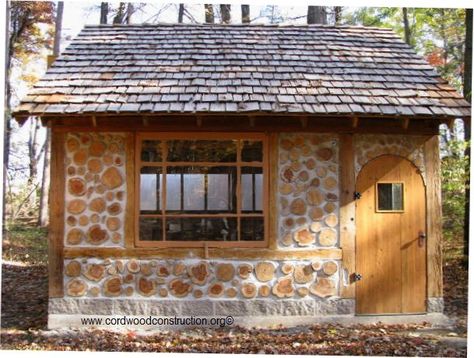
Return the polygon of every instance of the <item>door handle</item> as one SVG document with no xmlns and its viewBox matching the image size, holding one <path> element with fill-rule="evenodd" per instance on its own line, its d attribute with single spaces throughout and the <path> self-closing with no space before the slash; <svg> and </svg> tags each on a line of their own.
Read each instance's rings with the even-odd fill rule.
<svg viewBox="0 0 474 358">
<path fill-rule="evenodd" d="M 421 247 L 423 247 L 426 241 L 427 236 L 425 232 L 423 231 L 419 231 L 418 240 L 418 245 Z"/>
</svg>

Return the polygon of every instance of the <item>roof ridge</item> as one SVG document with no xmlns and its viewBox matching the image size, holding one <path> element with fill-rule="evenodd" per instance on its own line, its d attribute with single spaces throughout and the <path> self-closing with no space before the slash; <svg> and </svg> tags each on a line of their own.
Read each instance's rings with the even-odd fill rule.
<svg viewBox="0 0 474 358">
<path fill-rule="evenodd" d="M 392 28 L 384 27 L 367 26 L 359 25 L 350 25 L 346 24 L 340 25 L 318 24 L 267 24 L 261 23 L 241 24 L 217 24 L 199 23 L 195 24 L 185 23 L 167 23 L 164 22 L 160 23 L 150 23 L 128 24 L 86 24 L 83 28 L 123 28 L 146 27 L 242 27 L 249 27 L 284 28 L 323 28 L 346 29 L 358 29 L 381 30 L 387 32 L 394 32 Z"/>
</svg>

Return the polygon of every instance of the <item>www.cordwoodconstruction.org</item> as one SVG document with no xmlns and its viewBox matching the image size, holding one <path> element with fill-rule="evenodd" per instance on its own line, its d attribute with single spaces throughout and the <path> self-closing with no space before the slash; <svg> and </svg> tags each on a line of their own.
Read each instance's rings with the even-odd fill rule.
<svg viewBox="0 0 474 358">
<path fill-rule="evenodd" d="M 85 326 L 99 326 L 103 325 L 108 326 L 213 326 L 224 327 L 233 325 L 235 319 L 231 316 L 221 317 L 194 317 L 196 316 L 184 317 L 173 316 L 171 317 L 155 317 L 151 316 L 145 317 L 135 317 L 123 316 L 121 317 L 85 317 L 81 318 L 81 324 Z"/>
</svg>

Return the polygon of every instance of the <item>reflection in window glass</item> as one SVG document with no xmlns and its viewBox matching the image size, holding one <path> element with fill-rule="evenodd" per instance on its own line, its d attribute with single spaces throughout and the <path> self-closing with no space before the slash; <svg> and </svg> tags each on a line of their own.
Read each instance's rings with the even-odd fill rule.
<svg viewBox="0 0 474 358">
<path fill-rule="evenodd" d="M 203 210 L 205 209 L 204 192 L 204 174 L 183 174 L 184 182 L 183 197 L 184 205 L 183 209 L 190 211 Z"/>
<path fill-rule="evenodd" d="M 242 211 L 249 212 L 262 212 L 263 198 L 262 196 L 263 192 L 263 179 L 262 168 L 258 167 L 242 167 L 241 184 L 241 199 Z"/>
<path fill-rule="evenodd" d="M 237 159 L 237 141 L 233 140 L 173 140 L 167 142 L 168 148 L 168 156 L 167 160 L 171 162 L 235 162 Z"/>
<path fill-rule="evenodd" d="M 378 201 L 377 206 L 379 211 L 401 211 L 404 209 L 403 194 L 403 183 L 377 183 L 377 195 Z"/>
<path fill-rule="evenodd" d="M 207 194 L 207 209 L 211 211 L 231 211 L 231 205 L 229 188 L 230 184 L 230 178 L 231 178 L 229 174 L 208 174 L 207 177 L 208 181 L 207 188 L 208 189 Z"/>
<path fill-rule="evenodd" d="M 166 236 L 168 241 L 237 241 L 237 226 L 235 218 L 168 218 L 166 222 Z"/>
<path fill-rule="evenodd" d="M 243 140 L 242 143 L 241 156 L 241 160 L 245 162 L 262 162 L 263 160 L 263 145 L 262 141 Z"/>
<path fill-rule="evenodd" d="M 139 240 L 145 241 L 168 242 L 220 241 L 238 244 L 238 241 L 264 241 L 264 180 L 263 175 L 264 139 L 251 139 L 237 136 L 233 139 L 198 139 L 191 136 L 187 139 L 139 138 L 140 148 L 140 160 L 137 166 L 139 170 L 139 209 L 138 222 Z"/>
<path fill-rule="evenodd" d="M 166 177 L 167 182 L 166 185 L 166 210 L 181 210 L 181 186 L 182 174 L 167 174 Z"/>
<path fill-rule="evenodd" d="M 256 218 L 250 217 L 252 218 L 241 218 L 241 240 L 246 241 L 264 241 L 264 222 L 263 218 Z"/>
<path fill-rule="evenodd" d="M 161 149 L 161 141 L 157 140 L 144 140 L 143 142 L 142 140 L 141 160 L 144 162 L 157 162 L 162 160 Z"/>
<path fill-rule="evenodd" d="M 145 241 L 163 241 L 162 234 L 162 218 L 140 218 L 139 223 L 139 234 L 140 240 Z"/>
<path fill-rule="evenodd" d="M 140 175 L 140 212 L 157 213 L 160 209 L 160 196 L 162 181 L 161 167 L 142 167 Z"/>
</svg>

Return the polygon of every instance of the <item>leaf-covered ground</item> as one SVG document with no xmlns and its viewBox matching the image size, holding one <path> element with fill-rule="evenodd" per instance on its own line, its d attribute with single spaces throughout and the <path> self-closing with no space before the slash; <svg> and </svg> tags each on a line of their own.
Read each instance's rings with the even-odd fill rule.
<svg viewBox="0 0 474 358">
<path fill-rule="evenodd" d="M 7 237 L 3 244 L 4 260 L 2 267 L 2 313 L 1 348 L 17 350 L 72 350 L 123 351 L 186 352 L 253 353 L 339 355 L 459 356 L 466 357 L 467 274 L 461 264 L 461 260 L 452 259 L 444 266 L 445 298 L 445 312 L 457 322 L 451 329 L 436 329 L 427 324 L 417 325 L 357 325 L 349 327 L 328 324 L 290 328 L 268 329 L 254 329 L 250 330 L 236 327 L 222 329 L 206 328 L 148 334 L 141 334 L 131 331 L 124 333 L 101 330 L 88 330 L 50 331 L 46 330 L 47 316 L 47 281 L 46 248 L 30 251 L 29 246 L 35 244 L 35 236 L 40 241 L 42 233 L 24 232 L 14 240 Z"/>
</svg>

